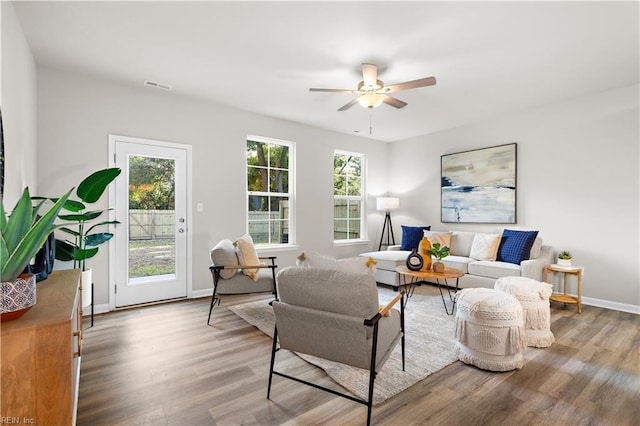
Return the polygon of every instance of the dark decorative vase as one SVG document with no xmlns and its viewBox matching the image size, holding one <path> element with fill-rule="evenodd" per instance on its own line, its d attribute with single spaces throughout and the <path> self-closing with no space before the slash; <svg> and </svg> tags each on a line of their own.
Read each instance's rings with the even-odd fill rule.
<svg viewBox="0 0 640 426">
<path fill-rule="evenodd" d="M 421 269 L 423 265 L 423 257 L 418 253 L 417 249 L 413 249 L 413 250 L 406 260 L 406 265 L 408 269 L 413 271 L 417 271 Z"/>
</svg>

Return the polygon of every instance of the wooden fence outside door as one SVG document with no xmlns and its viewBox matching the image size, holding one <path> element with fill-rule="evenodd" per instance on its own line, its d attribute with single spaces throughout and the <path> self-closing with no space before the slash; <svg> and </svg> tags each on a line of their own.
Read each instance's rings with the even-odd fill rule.
<svg viewBox="0 0 640 426">
<path fill-rule="evenodd" d="M 173 239 L 175 235 L 175 215 L 173 210 L 140 210 L 129 209 L 129 240 L 145 240 L 168 239 Z"/>
</svg>

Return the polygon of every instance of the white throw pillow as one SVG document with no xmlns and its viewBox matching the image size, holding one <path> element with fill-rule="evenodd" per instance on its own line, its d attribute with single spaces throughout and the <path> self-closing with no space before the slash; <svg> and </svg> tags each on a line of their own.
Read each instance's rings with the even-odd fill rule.
<svg viewBox="0 0 640 426">
<path fill-rule="evenodd" d="M 260 263 L 259 258 L 252 239 L 249 234 L 245 234 L 234 242 L 237 252 L 238 260 L 241 265 L 259 265 Z M 245 275 L 249 276 L 252 280 L 257 281 L 258 275 L 258 270 L 252 268 L 248 269 L 243 267 L 242 271 Z"/>
<path fill-rule="evenodd" d="M 376 270 L 376 261 L 370 257 L 354 257 L 342 259 L 336 259 L 333 257 L 313 251 L 307 251 L 300 254 L 297 258 L 296 265 L 304 267 L 309 267 L 321 269 L 335 270 L 349 272 L 373 274 Z"/>
<path fill-rule="evenodd" d="M 492 234 L 478 233 L 475 234 L 470 253 L 470 257 L 477 260 L 495 261 L 496 259 L 501 236 L 500 234 Z"/>
<path fill-rule="evenodd" d="M 337 260 L 338 266 L 338 270 L 342 271 L 351 272 L 374 274 L 376 270 L 376 266 L 377 262 L 371 257 L 366 258 L 362 257 L 351 257 Z"/>
<path fill-rule="evenodd" d="M 424 232 L 424 236 L 428 238 L 432 246 L 437 243 L 440 243 L 441 247 L 445 246 L 451 248 L 451 232 L 425 231 Z"/>
<path fill-rule="evenodd" d="M 304 251 L 298 258 L 298 265 L 303 266 L 322 269 L 330 269 L 334 270 L 337 269 L 337 260 L 330 256 L 313 251 Z"/>
<path fill-rule="evenodd" d="M 309 262 L 306 257 L 305 252 L 302 252 L 301 254 L 297 256 L 296 261 L 296 266 L 301 267 L 306 267 L 306 268 L 310 267 L 310 266 Z"/>
</svg>

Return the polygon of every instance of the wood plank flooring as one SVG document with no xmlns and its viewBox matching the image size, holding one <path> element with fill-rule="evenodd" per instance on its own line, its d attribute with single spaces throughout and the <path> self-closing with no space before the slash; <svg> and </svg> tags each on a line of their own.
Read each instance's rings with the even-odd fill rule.
<svg viewBox="0 0 640 426">
<path fill-rule="evenodd" d="M 229 311 L 225 306 L 272 297 L 267 294 L 222 296 L 222 304 L 214 309 L 211 326 L 206 326 L 209 298 L 183 301 L 97 315 L 94 327 L 86 329 L 83 348 L 77 425 L 278 425 L 282 424 L 319 425 L 364 424 L 367 407 L 294 382 L 275 376 L 270 400 L 265 399 L 271 346 L 271 339 Z M 575 308 L 552 304 L 552 328 L 557 340 L 549 349 L 527 349 L 525 367 L 518 371 L 503 373 L 488 372 L 457 362 L 436 373 L 373 409 L 372 424 L 392 425 L 640 425 L 640 316 L 587 306 L 577 315 Z M 323 371 L 284 351 L 278 354 L 278 368 L 327 386 L 338 387 Z M 424 286 L 416 288 L 416 293 L 437 293 L 434 287 Z"/>
</svg>

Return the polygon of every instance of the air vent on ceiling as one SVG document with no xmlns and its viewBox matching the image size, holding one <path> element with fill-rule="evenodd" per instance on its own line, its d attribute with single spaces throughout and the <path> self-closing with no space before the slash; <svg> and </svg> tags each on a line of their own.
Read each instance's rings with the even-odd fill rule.
<svg viewBox="0 0 640 426">
<path fill-rule="evenodd" d="M 168 85 L 153 81 L 147 80 L 143 83 L 148 86 L 166 90 L 171 90 L 172 88 L 172 86 Z"/>
</svg>

